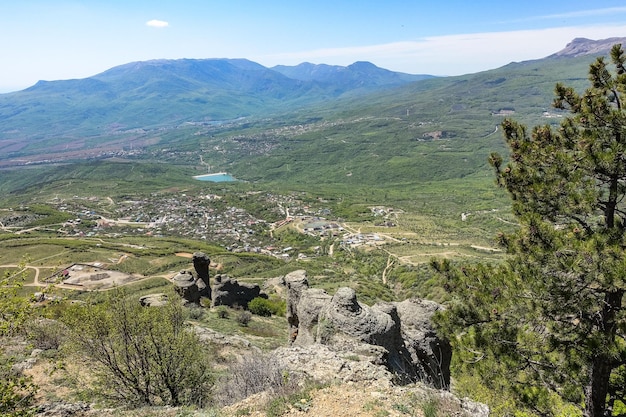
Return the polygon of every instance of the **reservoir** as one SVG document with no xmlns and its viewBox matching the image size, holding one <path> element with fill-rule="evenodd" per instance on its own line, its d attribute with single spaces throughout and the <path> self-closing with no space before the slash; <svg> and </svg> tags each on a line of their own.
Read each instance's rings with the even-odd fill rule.
<svg viewBox="0 0 626 417">
<path fill-rule="evenodd" d="M 225 172 L 218 173 L 208 174 L 193 176 L 193 178 L 201 181 L 220 182 L 230 182 L 237 181 L 237 179 L 233 177 L 229 174 Z"/>
</svg>

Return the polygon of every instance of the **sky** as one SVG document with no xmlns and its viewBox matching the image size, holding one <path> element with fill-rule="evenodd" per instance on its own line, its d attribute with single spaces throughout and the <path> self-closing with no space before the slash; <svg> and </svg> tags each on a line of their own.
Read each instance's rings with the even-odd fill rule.
<svg viewBox="0 0 626 417">
<path fill-rule="evenodd" d="M 626 2 L 622 0 L 527 0 L 523 1 L 461 0 L 218 0 L 0 0 L 0 93 L 22 90 L 41 80 L 86 78 L 121 64 L 152 59 L 209 58 L 246 58 L 268 67 L 276 65 L 296 65 L 303 62 L 345 65 L 358 61 L 369 61 L 382 68 L 414 74 L 451 75 L 467 74 L 500 67 L 511 62 L 542 58 L 560 50 L 576 37 L 595 39 L 626 36 Z"/>
</svg>

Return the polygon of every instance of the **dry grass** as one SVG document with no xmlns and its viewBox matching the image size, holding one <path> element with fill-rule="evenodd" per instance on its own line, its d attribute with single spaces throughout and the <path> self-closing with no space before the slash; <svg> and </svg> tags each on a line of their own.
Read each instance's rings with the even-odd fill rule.
<svg viewBox="0 0 626 417">
<path fill-rule="evenodd" d="M 266 392 L 270 393 L 274 396 L 285 396 L 300 390 L 302 379 L 292 374 L 275 359 L 266 355 L 249 355 L 242 362 L 234 363 L 229 366 L 224 378 L 219 382 L 216 394 L 216 402 L 224 406 L 238 402 L 255 394 Z"/>
</svg>

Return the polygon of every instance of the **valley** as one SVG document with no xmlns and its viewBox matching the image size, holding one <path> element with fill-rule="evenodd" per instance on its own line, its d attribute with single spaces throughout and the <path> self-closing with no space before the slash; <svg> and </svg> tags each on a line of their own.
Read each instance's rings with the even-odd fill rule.
<svg viewBox="0 0 626 417">
<path fill-rule="evenodd" d="M 440 354 L 446 349 L 437 332 L 452 325 L 442 321 L 447 308 L 472 325 L 504 321 L 498 331 L 518 325 L 498 310 L 480 311 L 515 289 L 508 238 L 525 227 L 523 192 L 535 190 L 524 182 L 543 177 L 548 167 L 511 185 L 509 162 L 519 161 L 520 154 L 509 154 L 511 120 L 556 131 L 569 111 L 552 107 L 555 82 L 564 81 L 576 91 L 586 86 L 590 55 L 561 53 L 474 74 L 451 77 L 416 76 L 388 71 L 362 61 L 343 68 L 309 64 L 268 68 L 245 59 L 159 60 L 126 64 L 82 80 L 40 82 L 24 91 L 0 95 L 0 276 L 0 300 L 22 300 L 38 319 L 64 320 L 80 327 L 80 309 L 89 304 L 104 319 L 124 302 L 151 295 L 159 301 L 180 295 L 188 301 L 182 321 L 211 348 L 212 381 L 223 381 L 249 353 L 262 363 L 266 355 L 285 356 L 294 368 L 281 369 L 280 384 L 327 367 L 323 379 L 332 380 L 341 372 L 345 386 L 318 386 L 319 399 L 327 395 L 359 396 L 346 387 L 361 383 L 398 399 L 350 406 L 359 415 L 412 415 L 435 394 L 422 387 L 427 383 L 450 389 L 450 385 L 418 373 L 412 342 L 413 328 L 402 327 L 400 349 L 391 344 L 400 339 L 384 326 L 400 325 L 400 312 Z M 452 391 L 488 403 L 502 415 L 531 412 L 491 389 L 494 383 L 510 395 L 511 382 L 502 373 L 490 380 L 479 374 L 484 366 L 500 367 L 499 357 L 487 349 L 480 353 L 454 341 L 455 359 L 435 372 L 453 372 Z M 530 251 L 538 245 L 550 251 L 556 239 L 536 240 L 534 233 L 563 233 L 562 241 L 576 249 L 557 254 L 565 265 L 572 253 L 583 253 L 581 227 L 555 221 L 553 227 L 533 227 L 515 249 L 541 265 L 528 276 L 551 275 L 543 269 L 544 254 Z M 71 394 L 58 394 L 64 401 L 86 396 L 80 381 L 86 373 L 71 376 L 60 343 L 41 362 L 51 369 L 31 373 L 52 390 L 57 376 Z M 219 305 L 209 286 L 262 290 L 263 313 L 246 314 L 249 300 Z M 320 315 L 341 310 L 344 316 L 368 316 L 356 329 L 374 327 L 382 332 L 358 336 L 377 343 L 351 345 L 337 329 L 345 320 Z M 228 395 L 215 390 L 234 415 L 252 415 L 252 408 L 270 407 L 254 396 L 233 406 Z M 297 407 L 316 407 L 301 383 L 287 415 L 301 415 Z M 505 277 L 478 298 L 457 298 L 494 278 Z M 56 340 L 55 328 L 35 323 L 26 337 L 45 336 Z M 474 329 L 458 336 L 483 343 L 494 336 Z M 198 181 L 206 173 L 226 173 L 237 181 Z M 564 179 L 546 202 L 557 204 L 570 183 Z M 428 318 L 411 316 L 412 303 L 430 307 Z M 588 264 L 604 264 L 591 256 L 572 260 L 572 270 Z M 143 320 L 164 310 L 144 309 L 129 315 Z M 438 399 L 440 410 L 449 400 L 458 416 L 461 400 Z M 300 301 L 300 295 L 312 297 L 300 311 L 288 302 Z M 299 321 L 297 314 L 310 309 L 320 316 Z M 405 382 L 422 397 L 417 399 L 401 387 Z M 336 342 L 337 352 L 325 352 L 329 340 Z M 517 185 L 520 191 L 512 201 L 507 193 Z M 518 305 L 536 302 L 524 293 Z M 565 400 L 559 398 L 554 409 L 565 410 Z M 556 140 L 545 142 L 548 157 Z M 206 277 L 197 261 L 205 258 Z M 382 414 L 382 408 L 397 407 L 392 413 Z M 589 40 L 593 53 L 601 47 Z"/>
<path fill-rule="evenodd" d="M 486 239 L 464 238 L 424 217 L 391 207 L 362 205 L 358 214 L 346 219 L 335 211 L 337 202 L 303 193 L 278 194 L 259 190 L 238 191 L 230 189 L 228 185 L 210 185 L 222 189 L 201 192 L 202 187 L 171 191 L 163 191 L 126 199 L 91 195 L 70 197 L 57 192 L 44 203 L 54 211 L 43 214 L 37 212 L 38 207 L 22 206 L 7 208 L 0 212 L 0 221 L 5 248 L 17 243 L 21 246 L 29 240 L 44 241 L 51 238 L 60 246 L 65 239 L 95 246 L 95 252 L 121 238 L 140 239 L 183 239 L 220 245 L 227 252 L 258 254 L 273 257 L 288 265 L 295 262 L 300 264 L 326 262 L 339 252 L 366 251 L 382 251 L 401 264 L 416 266 L 427 263 L 432 256 L 469 257 L 486 258 L 488 253 L 497 254 L 499 250 L 479 245 L 489 245 L 489 228 L 481 233 Z M 497 223 L 503 214 L 495 210 L 452 214 L 459 226 L 484 227 L 485 222 Z M 113 264 L 122 264 L 127 254 L 121 257 L 113 255 L 95 262 L 111 263 L 105 259 L 119 259 Z M 147 253 L 148 248 L 143 245 L 134 247 Z M 147 272 L 137 269 L 131 273 L 142 274 Z M 120 250 L 134 245 L 120 244 Z"/>
</svg>

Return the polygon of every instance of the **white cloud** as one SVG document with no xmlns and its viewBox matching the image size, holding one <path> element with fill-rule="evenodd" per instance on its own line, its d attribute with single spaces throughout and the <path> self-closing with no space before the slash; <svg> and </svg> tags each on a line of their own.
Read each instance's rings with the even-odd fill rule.
<svg viewBox="0 0 626 417">
<path fill-rule="evenodd" d="M 539 16 L 536 17 L 536 19 L 551 19 L 572 18 L 585 17 L 598 16 L 602 16 L 606 15 L 613 16 L 619 14 L 626 13 L 626 7 L 611 7 L 613 8 L 594 9 L 578 11 L 569 12 L 558 14 Z"/>
<path fill-rule="evenodd" d="M 154 19 L 147 22 L 146 23 L 147 26 L 158 28 L 164 28 L 169 26 L 169 23 L 165 21 L 159 20 Z"/>
<path fill-rule="evenodd" d="M 304 61 L 340 65 L 347 65 L 360 60 L 366 60 L 387 69 L 411 73 L 424 73 L 438 75 L 461 75 L 496 68 L 511 62 L 543 58 L 561 50 L 572 40 L 577 37 L 600 39 L 622 36 L 626 31 L 626 25 L 614 26 L 584 26 L 500 32 L 465 34 L 430 37 L 417 40 L 365 46 L 323 49 L 270 55 L 257 58 L 263 62 L 271 61 L 271 65 L 279 64 L 293 65 Z"/>
</svg>

